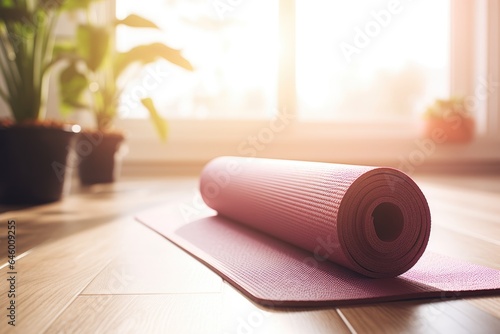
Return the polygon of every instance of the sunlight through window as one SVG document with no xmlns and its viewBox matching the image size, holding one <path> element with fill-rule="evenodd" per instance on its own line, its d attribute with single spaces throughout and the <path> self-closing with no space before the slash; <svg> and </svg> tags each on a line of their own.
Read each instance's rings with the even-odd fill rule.
<svg viewBox="0 0 500 334">
<path fill-rule="evenodd" d="M 422 0 L 418 1 L 370 0 L 357 1 L 297 0 L 297 29 L 297 90 L 300 118 L 312 119 L 405 117 L 420 113 L 436 98 L 449 97 L 450 7 L 449 1 Z"/>
<path fill-rule="evenodd" d="M 126 98 L 134 95 L 134 87 L 138 86 L 145 75 L 152 76 L 158 83 L 154 90 L 148 92 L 165 116 L 172 118 L 256 118 L 272 117 L 276 112 L 277 76 L 278 20 L 278 3 L 274 1 L 204 1 L 200 0 L 180 1 L 149 0 L 147 3 L 116 0 L 117 17 L 122 18 L 132 13 L 146 17 L 155 22 L 162 30 L 147 29 L 140 33 L 134 33 L 124 28 L 117 32 L 117 50 L 126 50 L 140 43 L 160 41 L 172 47 L 182 49 L 184 56 L 195 66 L 195 72 L 189 73 L 161 60 L 141 72 L 142 77 L 135 80 L 127 79 L 122 110 L 126 113 L 125 117 L 145 117 L 146 111 L 132 105 L 128 109 Z"/>
<path fill-rule="evenodd" d="M 299 118 L 306 120 L 366 119 L 385 119 L 408 118 L 418 115 L 437 98 L 449 98 L 450 62 L 450 1 L 371 0 L 345 1 L 319 0 L 296 0 L 296 91 Z M 127 77 L 121 112 L 124 117 L 145 117 L 147 112 L 137 103 L 130 103 L 134 90 L 147 75 L 151 77 L 159 84 L 148 92 L 164 115 L 171 118 L 229 118 L 234 119 L 271 117 L 277 112 L 278 55 L 279 42 L 278 29 L 278 1 L 263 1 L 149 0 L 145 3 L 116 0 L 117 15 L 120 19 L 133 12 L 150 19 L 160 26 L 161 30 L 147 29 L 139 32 L 120 28 L 117 34 L 117 49 L 124 50 L 140 43 L 160 41 L 172 47 L 182 49 L 184 56 L 190 60 L 197 70 L 191 74 L 161 60 L 141 71 L 141 77 Z"/>
</svg>

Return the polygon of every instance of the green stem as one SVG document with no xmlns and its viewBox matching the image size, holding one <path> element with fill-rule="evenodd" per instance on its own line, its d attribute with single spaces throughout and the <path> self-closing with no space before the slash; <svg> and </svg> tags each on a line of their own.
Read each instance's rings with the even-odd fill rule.
<svg viewBox="0 0 500 334">
<path fill-rule="evenodd" d="M 2 40 L 2 42 L 1 44 L 0 42 L 1 49 L 0 49 L 3 56 L 4 57 L 0 58 L 4 60 L 4 62 L 0 61 L 2 65 L 2 71 L 4 74 L 9 76 L 9 78 L 6 78 L 7 84 L 14 84 L 16 81 L 14 69 L 11 65 L 12 65 L 16 64 L 10 60 L 9 57 L 9 50 L 7 50 L 6 42 L 5 44 Z"/>
<path fill-rule="evenodd" d="M 47 18 L 48 23 L 47 25 L 48 27 L 47 32 L 44 37 L 43 47 L 44 63 L 43 73 L 49 68 L 48 64 L 50 64 L 52 57 L 55 41 L 56 39 L 53 33 L 57 20 L 57 16 L 53 14 L 49 14 Z"/>
<path fill-rule="evenodd" d="M 29 43 L 28 36 L 22 36 L 23 40 L 16 53 L 15 63 L 19 74 L 19 79 L 18 86 L 23 89 L 19 94 L 16 100 L 17 104 L 17 109 L 14 113 L 14 117 L 19 121 L 30 119 L 30 115 L 33 104 L 33 80 L 32 76 L 33 66 L 33 62 L 32 51 L 33 45 Z M 21 35 L 20 31 L 17 32 Z"/>
<path fill-rule="evenodd" d="M 42 112 L 41 117 L 45 118 L 46 109 L 45 104 L 46 102 L 44 98 L 47 92 L 46 87 L 48 79 L 46 75 L 46 71 L 48 68 L 46 65 L 52 60 L 54 47 L 56 38 L 54 32 L 55 25 L 57 21 L 57 15 L 53 13 L 48 13 L 46 19 L 46 29 L 43 38 L 42 50 L 41 59 L 42 59 L 40 71 L 41 75 L 41 80 L 39 89 L 39 93 L 41 97 L 41 103 L 43 108 Z"/>
<path fill-rule="evenodd" d="M 1 58 L 0 60 L 0 69 L 4 74 L 2 82 L 4 82 L 5 85 L 7 90 L 5 90 L 1 85 L 0 88 L 0 95 L 4 101 L 10 104 L 10 100 L 9 96 L 7 92 L 8 90 L 10 93 L 10 86 L 12 86 L 12 83 L 6 78 L 5 77 L 5 73 L 6 75 L 7 71 L 3 62 Z"/>
<path fill-rule="evenodd" d="M 16 36 L 17 39 L 22 34 L 18 31 L 19 26 L 15 23 L 9 23 L 5 22 L 5 26 L 7 34 L 5 37 L 6 42 L 2 49 L 3 49 L 5 57 L 6 63 L 13 64 L 9 68 L 10 68 L 12 77 L 19 81 L 20 81 L 20 71 L 19 67 L 13 65 L 17 65 L 16 60 L 11 60 L 13 52 L 15 54 L 17 59 L 17 53 L 23 44 L 21 41 L 13 41 L 19 43 L 14 45 L 13 42 L 8 36 Z M 10 47 L 11 50 L 7 49 Z"/>
<path fill-rule="evenodd" d="M 10 100 L 8 95 L 7 92 L 5 92 L 0 86 L 0 96 L 6 103 L 10 105 Z"/>
<path fill-rule="evenodd" d="M 36 32 L 34 33 L 33 48 L 33 54 L 32 52 L 33 60 L 33 66 L 32 70 L 33 82 L 33 88 L 36 93 L 40 93 L 41 77 L 43 54 L 42 55 L 43 47 L 43 35 L 45 31 L 44 22 L 40 22 L 42 19 L 42 15 L 39 15 L 37 20 L 36 27 Z M 39 104 L 40 98 L 37 98 Z M 37 108 L 36 104 L 34 107 Z"/>
<path fill-rule="evenodd" d="M 8 54 L 6 49 L 5 48 L 4 41 L 1 41 L 0 46 L 0 67 L 2 74 L 2 76 L 4 80 L 7 85 L 12 84 L 12 77 L 11 68 L 7 65 L 9 65 Z"/>
<path fill-rule="evenodd" d="M 14 101 L 16 100 L 15 98 L 19 91 L 17 86 L 18 80 L 16 80 L 14 73 L 15 68 L 14 68 L 15 62 L 9 61 L 9 53 L 4 43 L 2 41 L 0 49 L 2 56 L 0 56 L 0 67 L 2 71 L 5 85 L 7 89 L 8 93 L 4 90 L 2 90 L 2 96 L 4 100 L 8 103 L 11 109 L 11 112 L 14 112 L 15 105 Z"/>
</svg>

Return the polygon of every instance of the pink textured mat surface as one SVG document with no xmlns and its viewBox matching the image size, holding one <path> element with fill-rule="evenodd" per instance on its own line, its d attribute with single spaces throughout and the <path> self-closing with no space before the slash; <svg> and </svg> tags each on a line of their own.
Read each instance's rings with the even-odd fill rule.
<svg viewBox="0 0 500 334">
<path fill-rule="evenodd" d="M 445 298 L 451 293 L 455 296 L 476 295 L 500 290 L 500 272 L 495 270 L 459 261 L 428 252 L 423 255 L 430 234 L 430 213 L 425 199 L 418 187 L 408 176 L 394 169 L 276 160 L 223 157 L 214 160 L 205 167 L 200 180 L 201 194 L 206 203 L 218 213 L 208 212 L 204 218 L 193 221 L 186 220 L 178 206 L 168 206 L 142 213 L 137 218 L 188 252 L 218 273 L 254 301 L 277 306 L 304 306 L 337 305 L 427 297 Z"/>
</svg>

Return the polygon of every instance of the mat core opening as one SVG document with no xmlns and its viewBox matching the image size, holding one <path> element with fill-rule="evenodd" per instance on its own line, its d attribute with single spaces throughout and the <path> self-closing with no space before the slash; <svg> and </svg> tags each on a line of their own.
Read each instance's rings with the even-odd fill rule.
<svg viewBox="0 0 500 334">
<path fill-rule="evenodd" d="M 404 220 L 403 215 L 400 209 L 396 204 L 385 202 L 378 205 L 374 210 L 372 214 L 373 222 L 376 234 L 379 239 L 386 242 L 390 242 L 396 240 L 401 234 L 403 230 L 404 224 Z"/>
</svg>

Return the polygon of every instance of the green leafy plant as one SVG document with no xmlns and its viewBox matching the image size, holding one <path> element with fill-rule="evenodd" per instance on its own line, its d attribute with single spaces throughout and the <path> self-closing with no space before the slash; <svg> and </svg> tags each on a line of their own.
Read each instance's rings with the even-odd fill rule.
<svg viewBox="0 0 500 334">
<path fill-rule="evenodd" d="M 10 114 L 15 122 L 40 121 L 45 118 L 45 110 L 44 106 L 46 95 L 46 87 L 45 82 L 49 71 L 55 63 L 63 58 L 53 58 L 55 42 L 54 32 L 56 21 L 62 11 L 83 8 L 93 0 L 0 0 L 0 98 L 7 103 Z"/>
<path fill-rule="evenodd" d="M 60 74 L 60 88 L 61 108 L 64 113 L 68 113 L 78 108 L 84 108 L 92 111 L 98 131 L 108 131 L 117 117 L 119 98 L 123 89 L 116 85 L 120 78 L 130 66 L 137 63 L 143 65 L 154 62 L 159 59 L 164 59 L 187 70 L 192 71 L 193 67 L 181 54 L 181 52 L 161 43 L 156 43 L 141 45 L 135 47 L 126 52 L 116 52 L 114 48 L 114 36 L 116 28 L 121 25 L 134 28 L 149 29 L 160 29 L 157 25 L 151 21 L 137 15 L 132 14 L 121 20 L 117 20 L 107 25 L 97 25 L 91 22 L 78 24 L 76 37 L 74 41 L 59 45 L 57 53 L 70 61 Z M 140 100 L 149 112 L 152 120 L 161 138 L 165 141 L 167 134 L 167 123 L 157 112 L 151 99 L 145 98 Z M 93 15 L 87 15 L 90 19 Z"/>
</svg>

